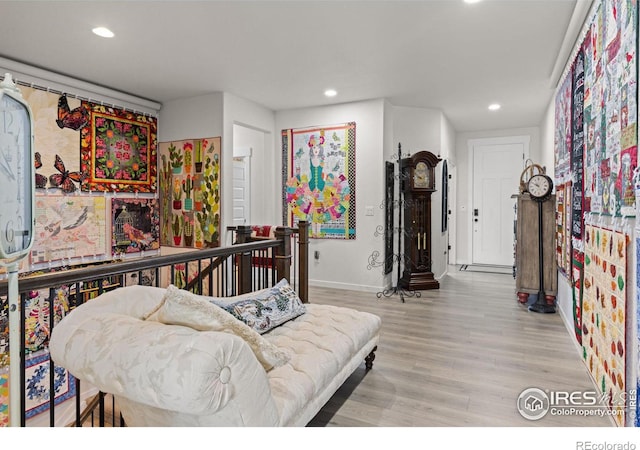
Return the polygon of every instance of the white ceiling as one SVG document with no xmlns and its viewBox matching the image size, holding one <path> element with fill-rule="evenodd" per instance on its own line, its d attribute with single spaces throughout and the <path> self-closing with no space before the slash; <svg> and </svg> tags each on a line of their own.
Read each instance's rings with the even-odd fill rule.
<svg viewBox="0 0 640 450">
<path fill-rule="evenodd" d="M 567 56 L 561 50 L 572 47 L 583 19 L 586 0 L 488 0 L 467 6 L 462 0 L 422 1 L 88 1 L 0 1 L 0 56 L 9 59 L 162 103 L 169 100 L 222 91 L 244 97 L 275 111 L 385 97 L 394 105 L 441 109 L 458 132 L 539 126 Z M 102 39 L 89 31 L 96 26 L 106 26 L 116 33 L 113 39 Z M 503 109 L 492 114 L 486 109 L 491 102 L 501 102 Z M 328 87 L 338 90 L 338 96 L 328 100 L 322 93 Z M 560 53 L 561 65 L 555 64 Z"/>
</svg>

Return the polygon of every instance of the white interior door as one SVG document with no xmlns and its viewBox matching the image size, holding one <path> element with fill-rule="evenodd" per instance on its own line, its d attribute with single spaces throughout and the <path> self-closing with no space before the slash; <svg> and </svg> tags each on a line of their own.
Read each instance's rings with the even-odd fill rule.
<svg viewBox="0 0 640 450">
<path fill-rule="evenodd" d="M 509 266 L 514 262 L 514 209 L 515 200 L 512 196 L 518 193 L 520 176 L 524 165 L 525 157 L 528 153 L 528 141 L 512 141 L 503 138 L 494 140 L 477 140 L 472 147 L 473 169 L 473 206 L 471 211 L 472 227 L 472 264 L 500 265 Z"/>
<path fill-rule="evenodd" d="M 250 213 L 251 209 L 250 202 L 250 157 L 246 156 L 234 156 L 233 161 L 233 226 L 251 224 Z"/>
</svg>

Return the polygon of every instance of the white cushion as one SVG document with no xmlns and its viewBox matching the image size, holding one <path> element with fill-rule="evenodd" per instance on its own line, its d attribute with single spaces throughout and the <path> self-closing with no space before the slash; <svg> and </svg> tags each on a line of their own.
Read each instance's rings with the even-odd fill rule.
<svg viewBox="0 0 640 450">
<path fill-rule="evenodd" d="M 186 326 L 201 331 L 220 331 L 234 334 L 242 338 L 250 347 L 262 365 L 267 371 L 280 366 L 289 361 L 290 355 L 269 342 L 249 326 L 238 320 L 222 308 L 206 300 L 206 297 L 199 296 L 171 285 L 167 289 L 161 306 L 152 317 L 161 323 Z"/>
</svg>

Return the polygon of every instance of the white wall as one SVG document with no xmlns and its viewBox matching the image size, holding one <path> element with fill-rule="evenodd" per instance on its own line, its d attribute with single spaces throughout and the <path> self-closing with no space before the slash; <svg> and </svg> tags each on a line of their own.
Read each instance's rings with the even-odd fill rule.
<svg viewBox="0 0 640 450">
<path fill-rule="evenodd" d="M 468 141 L 473 139 L 516 136 L 530 136 L 530 157 L 534 163 L 540 163 L 541 157 L 540 128 L 536 127 L 523 128 L 499 130 L 484 132 L 477 132 L 457 133 L 455 141 L 455 150 L 457 165 L 457 201 L 455 214 L 457 219 L 456 240 L 456 264 L 471 264 L 469 233 L 472 220 L 470 212 L 473 198 L 469 198 L 470 184 L 472 177 L 472 169 L 469 165 L 468 146 Z"/>
<path fill-rule="evenodd" d="M 311 239 L 309 272 L 310 284 L 315 285 L 375 292 L 384 288 L 384 278 L 380 269 L 367 270 L 368 258 L 375 250 L 384 255 L 383 237 L 375 237 L 376 226 L 384 224 L 384 211 L 378 207 L 384 199 L 384 174 L 383 141 L 385 122 L 384 116 L 385 104 L 384 99 L 303 109 L 280 111 L 276 113 L 276 130 L 328 125 L 350 122 L 356 122 L 356 240 Z M 373 206 L 374 216 L 365 216 L 366 206 Z M 281 168 L 282 154 L 277 154 L 274 159 Z M 319 251 L 319 260 L 312 259 L 315 251 Z M 278 212 L 282 211 L 282 201 L 279 196 Z M 280 144 L 279 135 L 275 141 Z"/>
<path fill-rule="evenodd" d="M 164 142 L 188 139 L 204 138 L 222 136 L 223 128 L 223 93 L 214 93 L 201 96 L 176 100 L 164 103 L 159 114 L 159 121 L 163 125 L 158 127 L 158 142 Z"/>
<path fill-rule="evenodd" d="M 393 116 L 393 140 L 396 151 L 400 142 L 403 158 L 424 150 L 431 152 L 442 159 L 446 159 L 453 152 L 452 137 L 452 129 L 448 121 L 439 110 L 422 108 L 394 106 L 390 109 Z M 446 233 L 441 233 L 442 193 L 442 170 L 443 164 L 439 163 L 436 167 L 435 175 L 436 179 L 436 191 L 432 195 L 431 220 L 432 240 L 431 244 L 432 250 L 432 271 L 437 279 L 442 278 L 447 270 L 447 261 L 446 250 L 447 244 Z M 447 132 L 445 137 L 442 133 Z"/>
</svg>

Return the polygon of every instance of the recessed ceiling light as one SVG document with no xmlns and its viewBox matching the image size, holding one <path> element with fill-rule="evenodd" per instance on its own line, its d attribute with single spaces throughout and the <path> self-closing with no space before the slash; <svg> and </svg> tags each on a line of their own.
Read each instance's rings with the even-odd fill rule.
<svg viewBox="0 0 640 450">
<path fill-rule="evenodd" d="M 465 3 L 470 4 L 477 3 L 481 1 L 482 0 L 464 0 Z"/>
<path fill-rule="evenodd" d="M 333 89 L 327 89 L 326 91 L 325 89 L 324 95 L 328 97 L 333 97 L 337 95 L 337 91 Z"/>
<path fill-rule="evenodd" d="M 92 32 L 97 35 L 101 37 L 108 38 L 114 37 L 114 33 L 110 30 L 108 28 L 102 27 L 97 27 L 92 29 Z"/>
<path fill-rule="evenodd" d="M 488 105 L 488 109 L 492 111 L 496 111 L 500 109 L 502 105 L 495 103 Z"/>
</svg>

